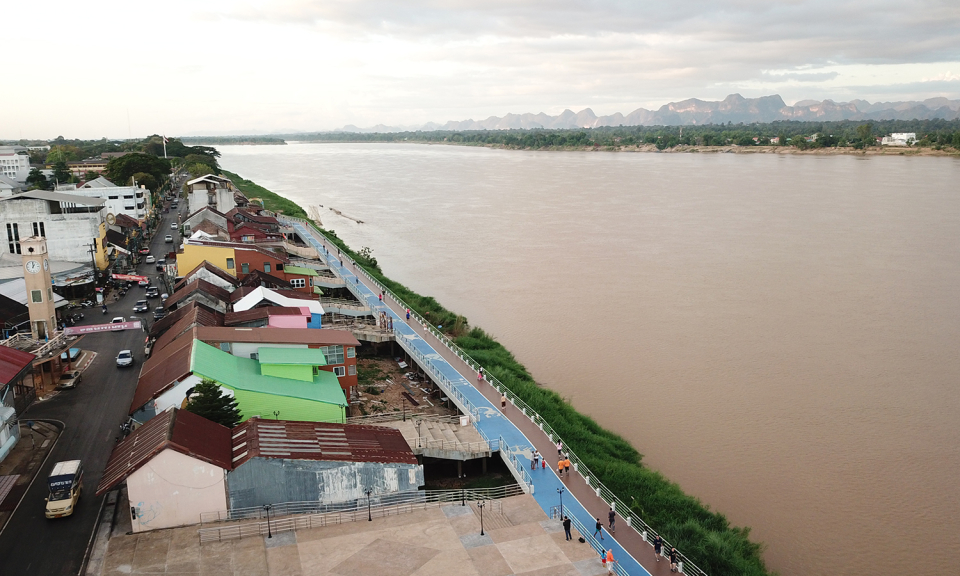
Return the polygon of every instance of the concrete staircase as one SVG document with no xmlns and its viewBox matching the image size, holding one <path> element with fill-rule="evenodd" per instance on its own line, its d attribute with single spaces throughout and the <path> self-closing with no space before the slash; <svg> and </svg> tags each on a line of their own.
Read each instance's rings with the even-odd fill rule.
<svg viewBox="0 0 960 576">
<path fill-rule="evenodd" d="M 472 425 L 460 426 L 459 423 L 426 419 L 413 419 L 409 418 L 405 421 L 380 422 L 376 425 L 391 427 L 401 431 L 414 453 L 430 457 L 457 460 L 468 460 L 492 455 L 491 449 Z"/>
</svg>

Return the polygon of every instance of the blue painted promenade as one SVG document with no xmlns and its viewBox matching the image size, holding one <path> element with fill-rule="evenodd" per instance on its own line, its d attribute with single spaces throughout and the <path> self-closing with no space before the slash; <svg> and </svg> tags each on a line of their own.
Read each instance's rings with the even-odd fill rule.
<svg viewBox="0 0 960 576">
<path fill-rule="evenodd" d="M 564 512 L 573 518 L 576 528 L 595 550 L 613 549 L 617 573 L 639 576 L 650 576 L 650 572 L 642 565 L 604 528 L 602 541 L 593 539 L 595 516 L 599 515 L 603 525 L 607 525 L 606 510 L 597 511 L 598 497 L 592 502 L 595 514 L 591 514 L 573 493 L 573 483 L 585 484 L 575 488 L 582 494 L 584 487 L 592 493 L 593 489 L 574 471 L 566 481 L 561 480 L 554 469 L 557 460 L 555 448 L 545 450 L 544 444 L 553 445 L 541 429 L 533 428 L 533 433 L 540 435 L 536 443 L 547 462 L 547 469 L 529 470 L 535 443 L 470 381 L 477 376 L 471 369 L 466 377 L 419 333 L 432 334 L 412 318 L 409 324 L 402 309 L 395 310 L 379 298 L 380 292 L 373 279 L 355 273 L 358 267 L 335 256 L 336 246 L 327 242 L 317 233 L 298 221 L 289 220 L 299 235 L 313 246 L 334 272 L 341 276 L 353 292 L 376 313 L 384 312 L 392 318 L 396 339 L 418 362 L 465 413 L 470 414 L 479 433 L 495 449 L 499 449 L 518 477 L 549 517 L 552 508 L 560 504 L 560 488 L 564 491 L 562 495 Z M 652 561 L 654 557 L 652 550 L 633 529 L 622 524 L 623 519 L 618 516 L 618 525 L 634 551 L 642 553 L 646 550 Z M 507 412 L 531 428 L 531 419 L 512 404 L 508 404 Z M 668 561 L 650 566 L 658 575 L 670 566 Z M 449 356 L 452 352 L 445 347 L 441 350 Z M 459 362 L 462 366 L 468 368 L 467 363 Z"/>
</svg>

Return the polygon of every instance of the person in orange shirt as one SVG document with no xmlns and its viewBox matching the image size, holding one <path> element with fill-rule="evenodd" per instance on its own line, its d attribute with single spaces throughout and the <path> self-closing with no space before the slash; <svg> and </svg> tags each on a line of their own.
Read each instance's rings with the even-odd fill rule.
<svg viewBox="0 0 960 576">
<path fill-rule="evenodd" d="M 563 461 L 563 465 L 564 471 L 566 477 L 569 477 L 570 470 L 571 464 L 569 457 L 565 457 Z"/>
<path fill-rule="evenodd" d="M 607 569 L 608 574 L 614 574 L 614 563 L 616 563 L 612 553 L 612 549 L 608 549 L 606 553 L 605 558 L 605 565 Z"/>
<path fill-rule="evenodd" d="M 564 459 L 561 458 L 558 462 L 558 475 L 562 480 L 563 476 L 563 471 Z"/>
</svg>

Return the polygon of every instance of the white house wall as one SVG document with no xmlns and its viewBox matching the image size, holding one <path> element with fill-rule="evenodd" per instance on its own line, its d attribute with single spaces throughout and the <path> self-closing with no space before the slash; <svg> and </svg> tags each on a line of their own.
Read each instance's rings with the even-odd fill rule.
<svg viewBox="0 0 960 576">
<path fill-rule="evenodd" d="M 165 449 L 130 476 L 126 481 L 131 512 L 133 531 L 138 532 L 180 526 L 198 524 L 200 520 L 200 513 L 226 510 L 225 470 L 218 466 L 185 455 L 171 449 Z"/>
</svg>

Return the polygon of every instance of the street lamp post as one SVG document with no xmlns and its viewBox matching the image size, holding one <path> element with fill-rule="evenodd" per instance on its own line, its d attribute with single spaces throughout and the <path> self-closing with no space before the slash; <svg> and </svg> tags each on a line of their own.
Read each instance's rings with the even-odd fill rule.
<svg viewBox="0 0 960 576">
<path fill-rule="evenodd" d="M 368 505 L 368 521 L 372 521 L 371 504 L 371 498 L 372 490 L 368 488 L 368 489 L 364 490 L 367 497 Z"/>
<path fill-rule="evenodd" d="M 422 447 L 421 446 L 421 428 L 422 420 L 418 418 L 417 422 L 417 426 L 418 436 L 417 441 L 418 439 L 418 448 Z"/>
<path fill-rule="evenodd" d="M 478 501 L 477 505 L 480 510 L 481 533 L 479 534 L 484 537 L 483 513 L 483 509 L 485 505 L 485 501 L 481 500 L 479 501 Z"/>
<path fill-rule="evenodd" d="M 270 520 L 270 511 L 273 506 L 267 504 L 262 507 L 266 513 L 267 517 L 268 529 L 268 538 L 272 538 L 272 530 Z"/>
<path fill-rule="evenodd" d="M 557 488 L 557 491 L 559 495 L 560 501 L 560 517 L 562 518 L 564 514 L 563 506 L 562 501 L 562 495 L 565 491 L 565 488 L 560 487 L 562 488 Z"/>
</svg>

